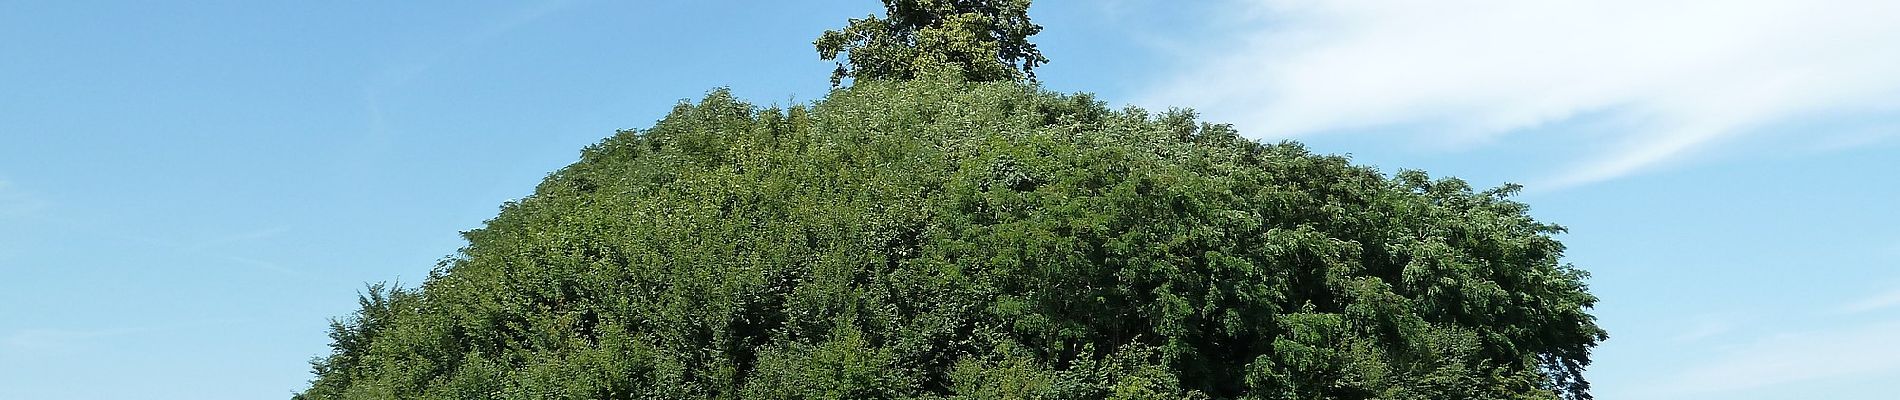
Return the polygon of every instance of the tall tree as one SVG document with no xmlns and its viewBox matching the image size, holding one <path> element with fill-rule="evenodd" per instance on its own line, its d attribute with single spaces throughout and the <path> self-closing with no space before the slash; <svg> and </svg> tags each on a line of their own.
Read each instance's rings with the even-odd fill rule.
<svg viewBox="0 0 1900 400">
<path fill-rule="evenodd" d="M 1191 113 L 1110 109 L 1086 95 L 1060 95 L 1021 83 L 864 80 L 805 107 L 759 108 L 717 91 L 698 104 L 682 104 L 650 129 L 622 132 L 593 146 L 480 228 L 464 233 L 469 244 L 415 288 L 370 290 L 358 315 L 335 324 L 333 352 L 313 365 L 317 378 L 301 399 L 1156 399 L 1588 399 L 1583 370 L 1605 332 L 1595 324 L 1584 272 L 1561 262 L 1560 227 L 1534 220 L 1509 186 L 1487 191 L 1413 171 L 1391 175 L 1288 143 L 1256 143 L 1224 125 L 1198 123 Z"/>
<path fill-rule="evenodd" d="M 682 103 L 650 129 L 621 132 L 593 146 L 480 228 L 463 233 L 469 243 L 415 288 L 372 286 L 354 316 L 333 323 L 331 353 L 312 362 L 316 379 L 297 399 L 1193 399 L 1590 399 L 1583 373 L 1592 349 L 1608 336 L 1595 322 L 1585 272 L 1561 261 L 1560 226 L 1534 220 L 1511 186 L 1478 192 L 1464 182 L 1407 170 L 1390 176 L 1342 157 L 1313 154 L 1294 142 L 1270 144 L 1249 140 L 1227 125 L 1198 122 L 1193 112 L 1110 108 L 1088 95 L 1061 95 L 1024 82 L 1044 59 L 1026 39 L 1040 29 L 1027 21 L 1028 1 L 886 0 L 887 17 L 862 19 L 818 39 L 821 56 L 842 60 L 833 81 L 859 80 L 815 102 L 783 109 L 755 107 L 720 89 L 698 103 Z M 910 79 L 948 72 L 960 79 Z"/>
<path fill-rule="evenodd" d="M 845 78 L 905 80 L 936 73 L 960 75 L 965 80 L 978 82 L 1034 80 L 1034 68 L 1048 61 L 1028 38 L 1040 32 L 1041 27 L 1030 22 L 1027 12 L 1032 0 L 884 0 L 886 17 L 870 15 L 862 19 L 851 19 L 844 29 L 825 31 L 814 43 L 823 60 L 838 60 L 832 79 L 833 86 L 841 85 Z"/>
</svg>

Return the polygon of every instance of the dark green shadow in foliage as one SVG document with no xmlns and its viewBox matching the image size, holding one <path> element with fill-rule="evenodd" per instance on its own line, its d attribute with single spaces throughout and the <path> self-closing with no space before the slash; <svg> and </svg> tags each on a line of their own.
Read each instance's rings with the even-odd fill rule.
<svg viewBox="0 0 1900 400">
<path fill-rule="evenodd" d="M 362 300 L 362 310 L 332 327 L 333 353 L 314 362 L 316 378 L 299 399 L 637 399 L 712 398 L 811 399 L 968 398 L 972 399 L 1231 398 L 1270 399 L 1588 399 L 1583 373 L 1591 348 L 1607 336 L 1593 323 L 1583 272 L 1560 262 L 1559 226 L 1534 221 L 1508 187 L 1476 192 L 1463 182 L 1410 171 L 1389 177 L 1338 156 L 1314 155 L 1296 143 L 1262 144 L 1185 111 L 1112 110 L 1087 95 L 1053 94 L 1025 81 L 1030 64 L 1017 61 L 1014 75 L 982 80 L 963 73 L 866 77 L 864 65 L 845 63 L 856 83 L 812 104 L 760 109 L 719 90 L 676 109 L 650 129 L 622 132 L 582 151 L 581 160 L 550 175 L 530 196 L 507 205 L 419 287 L 374 286 Z M 887 1 L 887 5 L 975 4 L 988 2 Z"/>
</svg>

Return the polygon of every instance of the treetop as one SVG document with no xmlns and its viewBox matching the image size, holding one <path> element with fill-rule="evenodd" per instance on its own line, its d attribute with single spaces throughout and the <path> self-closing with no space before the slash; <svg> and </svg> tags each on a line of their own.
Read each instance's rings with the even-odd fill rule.
<svg viewBox="0 0 1900 400">
<path fill-rule="evenodd" d="M 1034 80 L 1034 68 L 1049 61 L 1028 38 L 1040 32 L 1041 27 L 1031 22 L 1027 13 L 1031 0 L 884 0 L 886 12 L 884 17 L 869 15 L 861 19 L 851 19 L 843 29 L 826 31 L 814 42 L 821 59 L 837 61 L 837 67 L 831 78 L 834 86 L 841 85 L 846 78 L 904 80 L 933 75 L 950 75 L 972 82 Z"/>
</svg>

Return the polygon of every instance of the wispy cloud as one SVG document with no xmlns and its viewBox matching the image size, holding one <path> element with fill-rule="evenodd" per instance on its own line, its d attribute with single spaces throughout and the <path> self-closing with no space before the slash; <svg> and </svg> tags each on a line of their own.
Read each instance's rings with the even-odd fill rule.
<svg viewBox="0 0 1900 400">
<path fill-rule="evenodd" d="M 182 240 L 175 235 L 167 236 L 157 236 L 139 233 L 135 230 L 123 229 L 115 225 L 100 225 L 95 222 L 55 217 L 45 219 L 60 228 L 74 231 L 96 238 L 127 244 L 134 244 L 164 251 L 172 254 L 265 270 L 296 279 L 311 279 L 311 275 L 280 263 L 244 256 L 246 249 L 267 243 L 292 230 L 289 226 L 281 225 L 236 232 L 197 240 Z"/>
<path fill-rule="evenodd" d="M 1877 294 L 1860 299 L 1844 305 L 1841 309 L 1843 312 L 1852 314 L 1870 312 L 1900 306 L 1900 289 L 1896 289 Z"/>
<path fill-rule="evenodd" d="M 279 263 L 246 257 L 227 255 L 223 259 L 233 262 L 271 271 L 288 276 L 298 278 L 309 278 L 309 275 L 300 271 L 287 267 Z"/>
<path fill-rule="evenodd" d="M 47 329 L 30 329 L 15 331 L 0 337 L 0 354 L 12 354 L 38 352 L 61 351 L 85 346 L 88 341 L 143 332 L 150 329 L 142 328 L 126 328 L 124 329 L 89 330 Z"/>
<path fill-rule="evenodd" d="M 1694 362 L 1648 387 L 1643 394 L 1657 398 L 1698 397 L 1756 389 L 1808 383 L 1825 379 L 1894 375 L 1900 379 L 1900 348 L 1890 343 L 1900 336 L 1900 320 L 1882 319 L 1843 318 L 1849 314 L 1858 314 L 1900 306 L 1900 288 L 1848 302 L 1830 311 L 1818 311 L 1809 322 L 1801 324 L 1783 323 L 1768 326 L 1807 326 L 1765 334 L 1727 346 L 1718 356 Z M 1746 315 L 1738 313 L 1717 313 L 1693 317 L 1690 329 L 1675 339 L 1686 342 L 1732 333 Z"/>
<path fill-rule="evenodd" d="M 30 214 L 44 209 L 48 204 L 46 200 L 39 196 L 16 187 L 9 181 L 0 178 L 0 217 L 16 216 Z"/>
<path fill-rule="evenodd" d="M 1204 48 L 1205 59 L 1154 86 L 1146 103 L 1191 106 L 1261 137 L 1286 137 L 1383 126 L 1415 126 L 1441 136 L 1437 141 L 1479 146 L 1499 136 L 1587 116 L 1615 121 L 1621 132 L 1600 132 L 1605 151 L 1583 155 L 1543 185 L 1550 189 L 1618 178 L 1672 161 L 1711 145 L 1782 122 L 1845 116 L 1869 116 L 1900 109 L 1900 43 L 1900 2 L 1877 0 L 1552 0 L 1546 1 L 1236 0 L 1255 20 L 1235 41 Z"/>
<path fill-rule="evenodd" d="M 1729 312 L 1727 313 L 1713 313 L 1694 316 L 1686 320 L 1687 325 L 1674 339 L 1679 342 L 1694 342 L 1722 335 L 1734 331 L 1744 320 L 1743 314 Z"/>
<path fill-rule="evenodd" d="M 525 4 L 504 13 L 497 18 L 479 26 L 454 40 L 446 42 L 420 53 L 420 58 L 412 62 L 399 64 L 386 69 L 376 77 L 382 84 L 402 84 L 425 72 L 442 59 L 458 53 L 469 51 L 523 26 L 532 23 L 571 6 L 574 1 L 566 0 L 553 0 Z"/>
<path fill-rule="evenodd" d="M 1900 322 L 1888 322 L 1839 330 L 1795 333 L 1768 337 L 1732 350 L 1727 356 L 1704 363 L 1671 377 L 1651 395 L 1701 394 L 1733 392 L 1823 379 L 1873 375 L 1900 371 L 1900 346 L 1892 346 L 1893 339 L 1900 336 Z"/>
<path fill-rule="evenodd" d="M 492 19 L 461 33 L 407 53 L 405 57 L 389 61 L 363 83 L 360 99 L 365 119 L 363 135 L 356 145 L 355 158 L 388 150 L 394 138 L 401 135 L 400 125 L 403 94 L 411 83 L 428 75 L 445 60 L 481 47 L 497 38 L 563 10 L 575 3 L 571 0 L 550 0 L 516 5 Z M 356 165 L 358 159 L 352 158 L 343 162 Z"/>
<path fill-rule="evenodd" d="M 363 100 L 366 112 L 369 116 L 371 129 L 375 131 L 387 130 L 387 117 L 384 110 L 384 93 L 407 84 L 427 72 L 445 58 L 480 47 L 496 38 L 567 8 L 574 3 L 570 0 L 551 0 L 522 5 L 452 40 L 441 43 L 425 50 L 416 52 L 417 56 L 407 60 L 395 63 L 383 69 L 367 82 L 363 90 Z"/>
<path fill-rule="evenodd" d="M 310 278 L 308 274 L 276 262 L 237 255 L 238 251 L 232 247 L 253 245 L 269 241 L 290 231 L 290 226 L 275 226 L 230 234 L 202 240 L 186 245 L 166 245 L 182 253 L 219 258 L 229 262 L 270 271 L 294 278 Z"/>
<path fill-rule="evenodd" d="M 273 226 L 216 237 L 198 241 L 189 245 L 178 246 L 179 250 L 189 252 L 200 252 L 219 248 L 235 244 L 241 244 L 271 239 L 290 231 L 290 226 Z"/>
</svg>

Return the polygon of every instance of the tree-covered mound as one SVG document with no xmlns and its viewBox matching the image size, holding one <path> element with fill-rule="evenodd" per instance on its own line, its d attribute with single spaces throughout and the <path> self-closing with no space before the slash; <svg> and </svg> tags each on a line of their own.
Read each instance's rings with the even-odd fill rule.
<svg viewBox="0 0 1900 400">
<path fill-rule="evenodd" d="M 1016 399 L 1187 398 L 1322 399 L 1537 399 L 1589 397 L 1581 374 L 1591 348 L 1606 335 L 1594 323 L 1582 272 L 1560 262 L 1559 227 L 1529 218 L 1526 205 L 1507 199 L 1515 186 L 1477 192 L 1461 181 L 1406 171 L 1392 176 L 1290 143 L 1262 144 L 1183 112 L 1114 111 L 1088 96 L 1054 94 L 1024 82 L 862 81 L 809 105 L 761 109 L 717 90 L 696 104 L 682 103 L 650 129 L 622 132 L 586 149 L 578 162 L 552 174 L 529 196 L 508 204 L 418 287 L 371 289 L 358 315 L 335 323 L 333 353 L 315 362 L 316 380 L 299 398 L 422 399 L 927 398 Z"/>
</svg>

